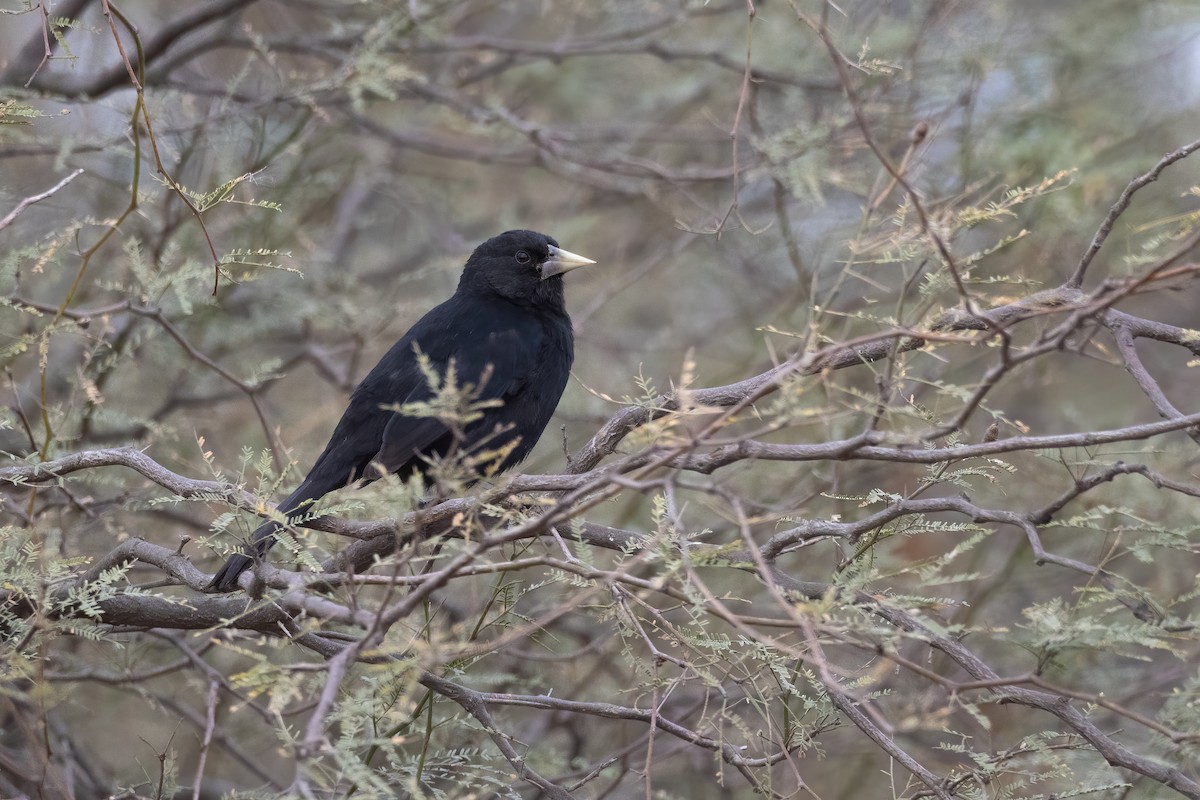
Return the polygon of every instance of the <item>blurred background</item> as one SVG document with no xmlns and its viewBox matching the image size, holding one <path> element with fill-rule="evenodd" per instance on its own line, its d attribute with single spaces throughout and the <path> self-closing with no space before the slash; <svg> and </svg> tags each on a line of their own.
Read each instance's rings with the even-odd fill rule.
<svg viewBox="0 0 1200 800">
<path fill-rule="evenodd" d="M 241 481 L 268 500 L 294 484 L 324 443 L 354 384 L 417 318 L 452 292 L 463 262 L 477 243 L 508 228 L 535 228 L 600 264 L 569 275 L 566 294 L 577 331 L 575 377 L 525 472 L 555 473 L 622 404 L 669 391 L 687 374 L 695 387 L 722 385 L 759 373 L 797 351 L 905 325 L 920 329 L 957 298 L 900 190 L 872 153 L 829 54 L 811 23 L 827 21 L 875 145 L 904 172 L 952 249 L 981 308 L 1062 284 L 1125 184 L 1200 132 L 1200 7 L 1192 0 L 1132 3 L 1119 0 L 858 2 L 567 0 L 360 2 L 209 0 L 202 3 L 9 0 L 0 21 L 0 217 L 79 170 L 83 173 L 0 228 L 0 359 L 5 369 L 0 447 L 12 461 L 132 443 L 184 475 Z M 246 514 L 211 528 L 219 507 L 149 502 L 163 493 L 100 470 L 31 507 L 14 493 L 3 508 L 13 526 L 38 525 L 62 556 L 98 555 L 128 535 L 175 547 L 181 536 L 209 537 L 188 551 L 208 571 L 253 523 Z M 1158 417 L 1104 341 L 1014 370 L 967 422 L 963 436 L 977 442 L 994 419 L 1005 436 L 1106 428 Z M 859 497 L 873 489 L 902 493 L 920 484 L 923 468 L 839 461 L 740 467 L 716 479 L 768 517 L 862 515 Z M 1092 268 L 1086 288 L 1130 274 L 1190 240 L 1197 212 L 1198 161 L 1183 161 L 1136 198 Z M 996 353 L 949 344 L 911 354 L 893 370 L 902 388 L 884 426 L 898 433 L 951 419 Z M 1076 577 L 1048 579 L 1010 539 L 970 564 L 986 581 L 939 591 L 971 607 L 959 620 L 972 625 L 995 602 L 997 625 L 1022 623 L 1022 610 L 1075 592 Z M 788 398 L 786 441 L 821 441 L 856 434 L 872 411 L 878 365 L 812 379 Z M 159 705 L 179 687 L 95 689 L 62 695 L 61 718 L 80 729 L 119 712 L 159 743 L 177 724 Z M 817 797 L 890 797 L 877 749 L 846 736 L 845 752 L 813 751 L 810 782 Z M 971 496 L 1021 507 L 1054 496 L 1065 466 L 1028 453 L 1018 483 L 980 482 Z M 664 797 L 750 797 L 750 788 L 712 783 L 712 763 L 663 756 Z M 1189 414 L 1196 381 L 1179 347 L 1151 345 L 1142 354 L 1167 393 Z M 1127 485 L 1118 494 L 1147 526 L 1192 526 L 1195 504 Z M 1194 289 L 1135 297 L 1121 308 L 1178 326 L 1196 325 Z M 1194 591 L 1194 557 L 1164 568 L 1134 563 L 1129 580 L 1146 580 L 1163 603 Z M 140 782 L 147 757 L 92 733 L 92 756 L 118 786 Z M 1186 669 L 1161 662 L 1111 665 L 1112 686 L 1184 687 Z M 1093 516 L 1094 532 L 1054 543 L 1090 563 L 1109 551 L 1117 525 Z M 948 550 L 956 536 L 937 532 L 881 546 L 879 557 L 913 560 Z M 648 499 L 634 495 L 597 512 L 599 521 L 650 529 Z M 63 648 L 65 664 L 129 658 L 156 645 L 138 638 L 127 653 L 81 644 Z M 1125 457 L 1161 460 L 1186 480 L 1195 461 L 1187 446 Z M 796 574 L 824 581 L 838 555 L 805 553 Z M 215 757 L 225 788 L 257 784 L 228 755 Z M 286 775 L 287 754 L 264 738 L 262 768 Z M 711 509 L 697 502 L 681 514 L 697 530 L 713 527 Z M 593 685 L 601 699 L 630 676 L 616 667 Z M 921 588 L 915 574 L 892 585 L 899 592 Z M 364 515 L 389 508 L 365 496 Z M 183 765 L 196 745 L 179 739 Z M 223 652 L 221 670 L 243 662 Z"/>
</svg>

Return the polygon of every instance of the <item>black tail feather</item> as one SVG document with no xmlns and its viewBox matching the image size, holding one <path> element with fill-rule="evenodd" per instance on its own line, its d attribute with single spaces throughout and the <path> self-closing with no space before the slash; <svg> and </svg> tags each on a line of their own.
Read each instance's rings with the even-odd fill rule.
<svg viewBox="0 0 1200 800">
<path fill-rule="evenodd" d="M 248 556 L 241 554 L 232 555 L 216 574 L 207 587 L 210 591 L 226 593 L 234 591 L 239 588 L 238 583 L 238 577 L 253 564 L 253 560 Z"/>
<path fill-rule="evenodd" d="M 275 522 L 267 522 L 257 528 L 252 537 L 252 542 L 245 553 L 232 555 L 217 573 L 207 587 L 211 592 L 231 592 L 238 589 L 238 578 L 258 560 L 262 559 L 276 540 L 276 532 L 281 526 Z M 316 493 L 308 479 L 277 507 L 280 512 L 289 514 L 324 495 L 329 489 Z"/>
<path fill-rule="evenodd" d="M 208 590 L 220 592 L 231 592 L 238 589 L 238 577 L 263 556 L 276 540 L 275 533 L 280 526 L 272 521 L 262 525 L 254 532 L 251 545 L 246 548 L 248 552 L 231 556 L 208 584 Z"/>
</svg>

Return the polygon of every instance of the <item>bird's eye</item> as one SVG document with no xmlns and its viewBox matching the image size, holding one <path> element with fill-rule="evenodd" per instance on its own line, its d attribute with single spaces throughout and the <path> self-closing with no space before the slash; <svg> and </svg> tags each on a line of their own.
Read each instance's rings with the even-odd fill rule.
<svg viewBox="0 0 1200 800">
<path fill-rule="evenodd" d="M 521 250 L 516 253 L 515 258 L 519 264 L 526 264 L 530 262 L 531 258 L 530 254 L 526 250 Z"/>
</svg>

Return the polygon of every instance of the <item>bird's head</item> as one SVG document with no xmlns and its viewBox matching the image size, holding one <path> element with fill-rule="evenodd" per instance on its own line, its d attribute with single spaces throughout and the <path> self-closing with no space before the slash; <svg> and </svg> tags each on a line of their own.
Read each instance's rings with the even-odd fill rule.
<svg viewBox="0 0 1200 800">
<path fill-rule="evenodd" d="M 556 240 L 544 234 L 526 230 L 514 230 L 495 236 L 478 246 L 466 263 L 459 286 L 459 291 L 485 291 L 497 294 L 513 302 L 549 309 L 565 309 L 561 276 L 568 271 L 596 262 L 560 248 Z"/>
</svg>

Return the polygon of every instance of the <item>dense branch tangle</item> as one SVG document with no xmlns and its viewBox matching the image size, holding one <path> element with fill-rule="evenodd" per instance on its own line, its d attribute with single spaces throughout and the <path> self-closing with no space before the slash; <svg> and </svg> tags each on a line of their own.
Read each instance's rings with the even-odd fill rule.
<svg viewBox="0 0 1200 800">
<path fill-rule="evenodd" d="M 181 11 L 141 44 L 149 120 L 181 151 L 179 176 L 195 143 L 158 123 L 157 90 L 228 103 L 214 119 L 259 107 L 283 108 L 300 119 L 269 127 L 300 132 L 311 117 L 372 138 L 398 163 L 415 152 L 474 167 L 534 167 L 610 195 L 664 204 L 662 186 L 678 187 L 698 231 L 744 216 L 737 197 L 719 208 L 702 192 L 753 179 L 766 158 L 748 143 L 759 131 L 760 91 L 843 92 L 853 113 L 851 144 L 879 159 L 884 176 L 867 209 L 899 205 L 896 240 L 916 249 L 922 270 L 951 279 L 953 309 L 906 308 L 889 327 L 875 318 L 840 340 L 815 321 L 793 355 L 729 385 L 651 392 L 613 414 L 566 462 L 564 474 L 499 476 L 468 494 L 442 491 L 413 509 L 411 490 L 385 488 L 390 516 L 361 520 L 332 513 L 303 523 L 333 539 L 296 531 L 295 556 L 280 553 L 231 597 L 201 595 L 215 557 L 265 513 L 276 487 L 235 474 L 218 455 L 209 476 L 162 447 L 57 448 L 54 456 L 0 468 L 6 514 L 38 537 L 28 582 L 6 590 L 3 622 L 21 662 L 53 683 L 86 682 L 144 693 L 268 787 L 311 795 L 390 760 L 377 794 L 394 797 L 396 785 L 454 787 L 455 767 L 425 756 L 486 740 L 488 750 L 461 757 L 497 767 L 495 785 L 552 797 L 593 796 L 633 775 L 653 794 L 655 765 L 689 751 L 726 786 L 749 786 L 766 796 L 822 796 L 810 783 L 816 753 L 843 745 L 846 728 L 892 765 L 896 797 L 955 797 L 1086 765 L 1071 785 L 1156 784 L 1196 798 L 1196 726 L 1154 685 L 1123 686 L 1119 659 L 1196 661 L 1194 599 L 1146 589 L 1155 557 L 1196 555 L 1179 515 L 1200 493 L 1184 462 L 1200 427 L 1200 412 L 1160 385 L 1149 342 L 1167 344 L 1172 360 L 1200 356 L 1200 334 L 1131 312 L 1137 296 L 1193 284 L 1195 234 L 1130 278 L 1083 286 L 1102 269 L 1097 256 L 1137 192 L 1199 146 L 1177 148 L 1125 188 L 1076 264 L 1046 270 L 1071 277 L 1061 286 L 999 302 L 976 293 L 944 208 L 924 196 L 912 171 L 931 126 L 919 123 L 900 162 L 892 163 L 857 62 L 839 49 L 825 19 L 811 21 L 835 68 L 827 82 L 760 66 L 716 49 L 682 47 L 663 38 L 693 18 L 722 15 L 754 29 L 752 4 L 698 5 L 603 35 L 580 34 L 550 43 L 487 35 L 445 35 L 416 23 L 392 40 L 368 41 L 371 29 L 275 39 L 235 24 L 246 0 Z M 629 56 L 707 66 L 737 83 L 733 156 L 721 131 L 693 135 L 720 148 L 721 162 L 650 157 L 656 146 L 625 149 L 629 125 L 549 124 L 529 108 L 519 74 L 528 64 Z M 279 462 L 278 429 L 259 405 L 281 374 L 307 362 L 340 390 L 351 384 L 363 331 L 344 339 L 335 358 L 309 337 L 263 378 L 234 369 L 241 344 L 193 340 L 187 317 L 134 294 L 62 304 L 19 285 L 7 305 L 69 337 L 113 322 L 117 341 L 153 335 L 224 393 L 167 397 L 164 409 L 230 396 L 249 403 Z M 1038 392 L 1062 364 L 1121 371 L 1146 402 L 1100 421 L 1047 412 L 1025 423 L 1004 414 L 1014 393 Z M 188 69 L 214 53 L 329 68 L 305 93 L 187 79 Z M 73 634 L 83 653 L 92 634 L 163 642 L 172 657 L 155 666 L 66 665 L 42 656 L 43 634 Z M 41 35 L 9 71 L 58 98 L 106 95 L 129 84 L 132 55 L 67 80 L 33 72 L 52 47 Z M 426 74 L 388 73 L 388 89 L 414 114 L 396 115 L 351 96 L 355 79 L 376 77 L 344 54 L 363 43 L 393 56 L 447 57 Z M 374 161 L 337 203 L 337 229 L 320 248 L 343 259 L 377 182 Z M 103 554 L 75 572 L 37 573 L 61 519 Z M 298 766 L 290 787 L 244 752 L 244 742 L 283 734 Z M 1030 710 L 1029 738 L 991 744 L 989 722 L 1006 705 Z M 0 224 L 25 222 L 71 179 L 46 178 Z M 183 672 L 203 678 L 203 714 L 154 681 Z M 186 214 L 165 210 L 154 253 L 170 252 Z M 222 285 L 221 316 L 248 314 L 256 299 Z M 203 541 L 165 542 L 166 524 L 198 530 Z M 784 213 L 778 215 L 796 273 L 806 275 Z M 143 441 L 152 424 L 110 435 L 108 441 Z M 311 236 L 303 209 L 282 239 Z M 360 749 L 343 745 L 366 719 L 372 728 Z M 259 152 L 233 174 L 251 174 L 272 160 Z M 1165 664 L 1157 672 L 1172 689 L 1189 685 Z M 491 86 L 510 73 L 517 88 L 507 96 Z M 1166 522 L 1137 512 L 1155 504 L 1169 510 Z M 969 738 L 980 760 L 953 749 Z M 291 133 L 264 150 L 290 148 Z M 123 591 L 126 577 L 147 591 Z"/>
<path fill-rule="evenodd" d="M 221 626 L 275 635 L 290 631 L 296 642 L 322 655 L 379 662 L 378 648 L 397 636 L 429 671 L 423 681 L 430 690 L 453 700 L 489 727 L 501 725 L 487 710 L 513 705 L 650 723 L 651 730 L 709 749 L 765 791 L 755 767 L 794 759 L 808 745 L 794 738 L 803 727 L 774 731 L 763 742 L 734 745 L 715 736 L 697 707 L 694 686 L 672 705 L 644 698 L 611 705 L 474 691 L 434 673 L 455 659 L 506 658 L 507 648 L 528 648 L 542 629 L 572 632 L 570 621 L 580 608 L 618 598 L 615 630 L 644 645 L 664 686 L 687 687 L 714 667 L 714 652 L 694 639 L 717 620 L 746 648 L 760 646 L 793 663 L 796 679 L 829 701 L 813 731 L 827 729 L 835 707 L 889 748 L 939 797 L 969 778 L 952 769 L 938 776 L 904 752 L 892 718 L 907 703 L 865 699 L 865 687 L 848 689 L 856 658 L 893 664 L 937 693 L 944 711 L 1001 701 L 1031 705 L 1053 715 L 1116 764 L 1197 797 L 1200 788 L 1184 774 L 1152 763 L 1081 716 L 1071 701 L 1098 704 L 1122 722 L 1190 748 L 1195 733 L 1172 728 L 1100 695 L 1046 683 L 1033 672 L 1007 678 L 981 666 L 979 655 L 928 627 L 924 614 L 858 588 L 864 557 L 897 532 L 941 529 L 968 539 L 983 527 L 1025 541 L 1026 565 L 1073 572 L 1119 596 L 1126 580 L 1115 570 L 1056 553 L 1042 542 L 1042 531 L 1080 498 L 1113 480 L 1142 480 L 1163 491 L 1200 497 L 1200 485 L 1162 474 L 1148 465 L 1117 462 L 1084 470 L 1037 506 L 1022 511 L 955 496 L 917 498 L 956 468 L 1008 464 L 1024 453 L 1099 448 L 1191 432 L 1200 416 L 1162 407 L 1153 379 L 1135 357 L 1139 337 L 1165 341 L 1197 355 L 1196 334 L 1114 310 L 1116 299 L 1148 284 L 1128 282 L 1089 294 L 1065 287 L 977 313 L 947 312 L 925 330 L 899 330 L 798 355 L 777 367 L 729 386 L 681 391 L 617 413 L 570 461 L 570 474 L 502 477 L 478 494 L 433 503 L 399 518 L 362 522 L 322 516 L 309 525 L 357 540 L 315 573 L 264 566 L 256 580 L 242 579 L 258 599 L 190 596 L 185 607 L 151 597 L 99 596 L 90 614 L 120 628 L 202 630 Z M 773 395 L 795 395 L 820 376 L 935 346 L 942 352 L 986 345 L 1036 322 L 1042 331 L 1023 345 L 1008 345 L 1001 363 L 964 403 L 957 425 L 887 431 L 876 416 L 858 435 L 811 444 L 771 441 L 798 428 L 761 412 Z M 1036 357 L 1076 348 L 1104 328 L 1119 342 L 1126 366 L 1164 419 L 1109 430 L 1014 435 L 974 444 L 937 445 L 960 430 L 1011 370 Z M 760 461 L 931 464 L 935 478 L 903 494 L 879 498 L 874 511 L 849 520 L 810 517 L 803 507 L 766 505 L 753 511 L 722 482 L 697 479 Z M 429 630 L 413 641 L 412 616 L 442 588 L 459 582 L 543 573 L 575 587 L 553 611 L 538 602 L 524 623 L 480 617 L 475 625 L 498 630 L 457 644 Z M 72 478 L 106 466 L 128 467 L 179 498 L 218 501 L 261 514 L 261 501 L 235 485 L 180 476 L 136 449 L 119 449 L 68 454 L 54 461 L 0 469 L 0 478 L 11 485 L 71 485 Z M 81 613 L 68 598 L 108 571 L 138 561 L 155 566 L 172 581 L 199 591 L 209 579 L 185 554 L 131 538 L 74 580 L 57 588 L 53 614 Z M 599 503 L 639 493 L 660 497 L 661 516 L 654 530 L 619 529 L 584 521 Z M 731 568 L 757 576 L 773 601 L 750 612 L 723 603 L 709 586 L 711 571 Z M 823 541 L 839 541 L 834 583 L 801 580 L 794 572 L 811 573 L 793 554 Z M 1163 608 L 1164 598 L 1122 597 L 1132 620 L 1180 633 L 1193 625 Z M 707 499 L 710 532 L 697 540 L 682 508 L 690 494 Z M 860 613 L 878 615 L 896 628 L 864 638 L 845 618 Z M 572 776 L 553 779 L 523 767 L 525 777 L 557 797 Z M 913 647 L 919 642 L 942 653 L 946 662 L 919 667 Z M 310 723 L 307 748 L 322 753 L 324 723 Z M 626 554 L 605 565 L 598 554 L 581 561 L 580 547 Z M 628 447 L 632 436 L 654 427 L 655 437 L 646 447 Z M 339 682 L 331 677 L 325 685 L 327 714 Z M 434 534 L 462 538 L 429 549 Z M 694 417 L 704 424 L 690 432 L 679 426 Z M 737 704 L 727 683 L 720 702 Z M 346 591 L 364 595 L 347 605 Z M 745 654 L 732 661 L 750 670 Z M 570 658 L 549 648 L 546 658 Z"/>
</svg>

